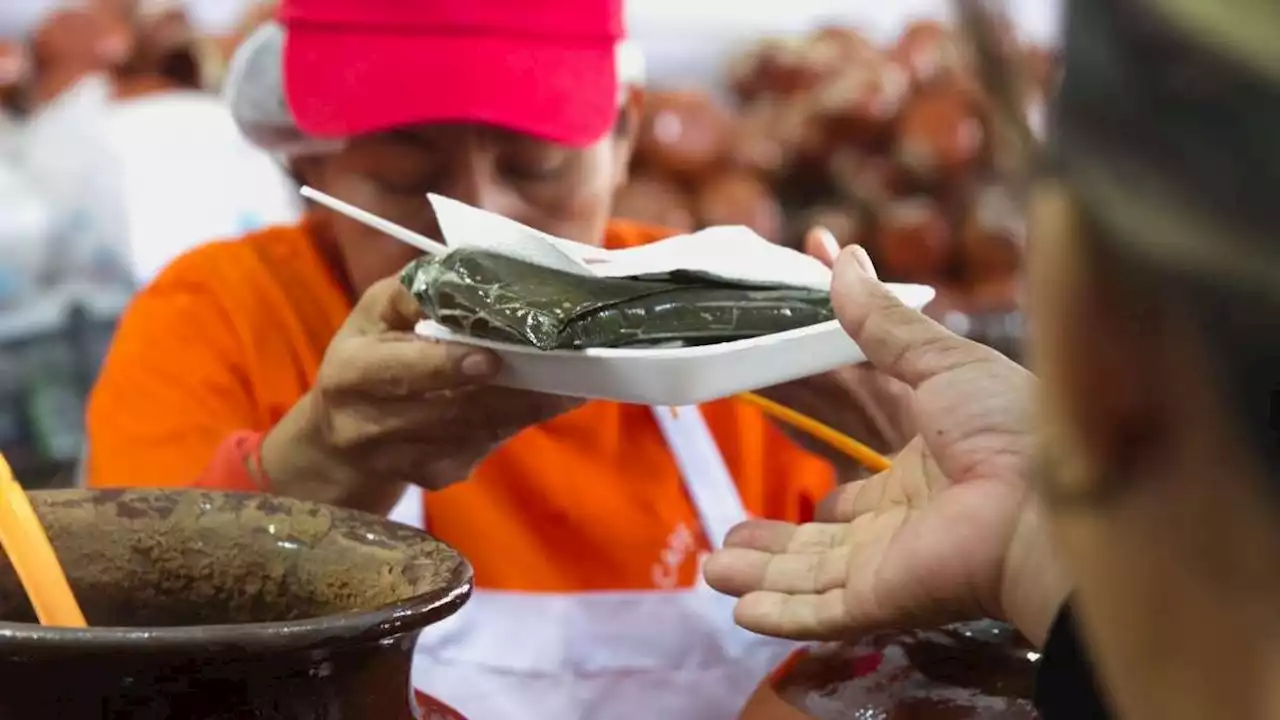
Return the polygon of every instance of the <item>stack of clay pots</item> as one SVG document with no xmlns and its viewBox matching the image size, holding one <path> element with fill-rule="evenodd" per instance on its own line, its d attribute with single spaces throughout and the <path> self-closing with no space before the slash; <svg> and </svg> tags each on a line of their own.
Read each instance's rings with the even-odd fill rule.
<svg viewBox="0 0 1280 720">
<path fill-rule="evenodd" d="M 735 60 L 726 73 L 737 104 L 726 108 L 704 92 L 651 90 L 646 96 L 644 121 L 638 141 L 632 181 L 618 195 L 618 215 L 684 229 L 720 224 L 745 224 L 772 241 L 797 246 L 806 229 L 819 223 L 833 231 L 842 244 L 864 244 L 886 280 L 931 284 L 941 291 L 930 311 L 956 328 L 1011 351 L 1020 333 L 1018 302 L 1025 232 L 1021 209 L 994 168 L 988 103 L 972 71 L 967 49 L 953 30 L 941 23 L 919 22 L 908 26 L 894 44 L 880 48 L 850 28 L 827 27 L 799 39 L 764 39 Z M 1008 33 L 1005 52 L 1023 83 L 1032 127 L 1037 123 L 1055 64 L 1046 49 L 1021 45 Z"/>
</svg>

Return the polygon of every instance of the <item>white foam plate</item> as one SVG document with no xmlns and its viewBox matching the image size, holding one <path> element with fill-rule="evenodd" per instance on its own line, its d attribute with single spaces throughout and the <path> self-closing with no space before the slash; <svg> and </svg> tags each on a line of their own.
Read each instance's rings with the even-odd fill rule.
<svg viewBox="0 0 1280 720">
<path fill-rule="evenodd" d="M 787 332 L 739 341 L 686 348 L 654 349 L 591 349 L 579 351 L 545 351 L 530 347 L 489 341 L 457 334 L 432 321 L 424 321 L 416 327 L 419 335 L 492 349 L 505 363 L 496 383 L 503 386 L 553 394 L 656 406 L 680 406 L 696 404 L 756 390 L 865 361 L 863 353 L 835 320 Z M 920 285 L 890 284 L 892 290 L 907 306 L 919 310 L 935 296 L 934 288 Z"/>
</svg>

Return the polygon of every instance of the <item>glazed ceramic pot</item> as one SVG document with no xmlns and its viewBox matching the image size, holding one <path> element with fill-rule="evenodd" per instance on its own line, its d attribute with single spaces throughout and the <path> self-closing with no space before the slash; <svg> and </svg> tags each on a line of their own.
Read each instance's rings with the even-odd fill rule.
<svg viewBox="0 0 1280 720">
<path fill-rule="evenodd" d="M 424 628 L 454 613 L 469 597 L 473 583 L 471 567 L 451 548 L 412 528 L 371 515 L 271 496 L 190 491 L 109 491 L 61 490 L 30 493 L 91 626 L 88 630 L 38 626 L 11 567 L 0 563 L 0 717 L 75 720 L 94 718 L 164 719 L 399 720 L 448 716 L 442 708 L 420 709 L 409 682 L 414 642 Z"/>
<path fill-rule="evenodd" d="M 742 713 L 741 720 L 1033 720 L 1038 717 L 1031 703 L 1038 657 L 1012 629 L 996 622 L 969 623 L 937 630 L 872 636 L 855 645 L 835 644 L 807 648 L 793 655 L 753 696 Z"/>
</svg>

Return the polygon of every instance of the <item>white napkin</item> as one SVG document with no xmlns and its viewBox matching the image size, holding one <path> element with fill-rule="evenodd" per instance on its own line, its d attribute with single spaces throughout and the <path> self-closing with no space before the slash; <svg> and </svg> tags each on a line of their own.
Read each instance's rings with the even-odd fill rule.
<svg viewBox="0 0 1280 720">
<path fill-rule="evenodd" d="M 629 277 L 663 275 L 678 272 L 760 287 L 801 287 L 827 291 L 831 282 L 831 272 L 823 263 L 803 253 L 771 243 L 745 226 L 718 226 L 633 248 L 610 251 L 555 237 L 506 218 L 446 197 L 430 194 L 430 199 L 445 243 L 452 248 L 468 248 L 484 250 L 541 266 L 588 277 Z"/>
</svg>

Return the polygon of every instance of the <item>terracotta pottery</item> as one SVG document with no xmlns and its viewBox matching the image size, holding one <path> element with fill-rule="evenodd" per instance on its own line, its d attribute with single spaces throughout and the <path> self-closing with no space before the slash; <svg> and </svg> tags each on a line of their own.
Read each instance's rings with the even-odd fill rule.
<svg viewBox="0 0 1280 720">
<path fill-rule="evenodd" d="M 740 720 L 1031 720 L 1038 717 L 1031 703 L 1037 654 L 1026 647 L 1015 631 L 997 623 L 982 622 L 936 630 L 874 636 L 854 645 L 817 646 L 798 652 L 758 690 L 744 709 Z"/>
<path fill-rule="evenodd" d="M 666 176 L 694 182 L 705 179 L 727 156 L 731 139 L 732 118 L 705 93 L 698 91 L 652 92 L 646 95 L 644 113 L 636 142 L 636 157 L 645 165 Z"/>
<path fill-rule="evenodd" d="M 931 89 L 917 94 L 904 106 L 901 116 L 897 119 L 895 155 L 898 162 L 916 179 L 930 185 L 955 185 L 978 169 L 986 142 L 985 130 L 977 108 L 962 87 L 951 86 Z"/>
<path fill-rule="evenodd" d="M 690 195 L 677 184 L 663 178 L 651 175 L 635 175 L 616 194 L 614 200 L 614 217 L 652 224 L 680 232 L 691 232 L 697 228 Z"/>
<path fill-rule="evenodd" d="M 702 226 L 731 225 L 744 225 L 766 239 L 776 242 L 782 241 L 784 221 L 781 208 L 771 189 L 751 173 L 730 171 L 714 176 L 699 188 L 696 198 L 696 217 Z"/>
<path fill-rule="evenodd" d="M 908 69 L 914 83 L 920 88 L 936 81 L 961 76 L 966 70 L 964 54 L 959 39 L 948 25 L 935 21 L 922 20 L 910 23 L 903 31 L 897 42 L 890 51 L 891 56 Z"/>
<path fill-rule="evenodd" d="M 38 626 L 11 567 L 0 563 L 0 717 L 75 720 L 103 718 L 155 719 L 404 720 L 454 716 L 443 706 L 422 707 L 410 688 L 410 665 L 415 642 L 422 629 L 454 613 L 470 597 L 473 571 L 455 551 L 420 531 L 371 515 L 267 495 L 155 490 L 121 491 L 57 490 L 30 493 L 91 626 L 88 630 Z"/>
<path fill-rule="evenodd" d="M 938 204 L 928 196 L 916 196 L 896 200 L 884 207 L 878 216 L 878 225 L 875 241 L 871 249 L 875 260 L 885 279 L 890 281 L 936 283 L 942 276 L 953 256 L 954 243 L 951 226 Z"/>
</svg>

